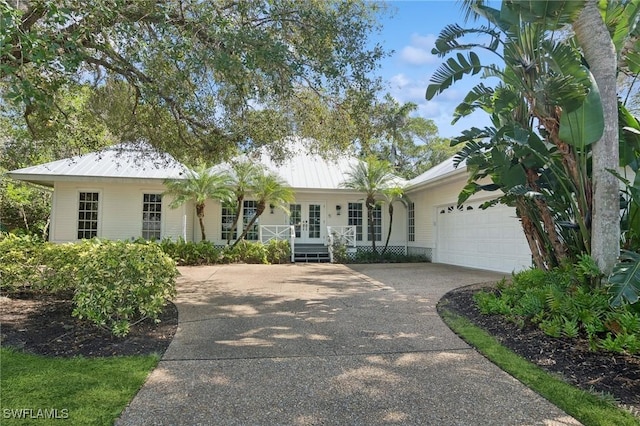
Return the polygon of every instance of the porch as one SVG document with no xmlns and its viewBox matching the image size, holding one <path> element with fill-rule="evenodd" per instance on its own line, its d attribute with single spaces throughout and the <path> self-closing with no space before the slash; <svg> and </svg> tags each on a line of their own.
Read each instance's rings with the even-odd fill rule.
<svg viewBox="0 0 640 426">
<path fill-rule="evenodd" d="M 305 263 L 309 262 L 320 263 L 324 262 L 333 263 L 335 259 L 334 247 L 338 246 L 344 246 L 348 252 L 355 253 L 356 247 L 356 226 L 327 226 L 326 238 L 320 243 L 313 243 L 299 242 L 299 230 L 297 230 L 295 225 L 261 225 L 259 228 L 259 239 L 263 244 L 273 240 L 288 240 L 291 248 L 291 263 Z"/>
</svg>

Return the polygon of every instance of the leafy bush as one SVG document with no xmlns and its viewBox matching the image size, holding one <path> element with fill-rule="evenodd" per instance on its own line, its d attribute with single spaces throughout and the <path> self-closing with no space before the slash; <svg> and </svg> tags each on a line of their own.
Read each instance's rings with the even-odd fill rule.
<svg viewBox="0 0 640 426">
<path fill-rule="evenodd" d="M 357 251 L 353 260 L 347 263 L 411 263 L 426 262 L 427 260 L 425 256 L 397 254 L 388 252 L 382 257 L 379 253 L 375 253 L 371 251 Z"/>
<path fill-rule="evenodd" d="M 609 305 L 607 289 L 594 287 L 590 284 L 598 274 L 589 261 L 581 259 L 582 265 L 575 268 L 567 267 L 558 268 L 548 272 L 533 269 L 514 274 L 511 284 L 501 283 L 497 291 L 485 291 L 474 294 L 474 299 L 482 314 L 500 314 L 519 325 L 529 324 L 536 325 L 549 336 L 573 338 L 582 336 L 589 340 L 591 347 L 621 352 L 635 353 L 640 351 L 640 313 L 633 310 L 633 305 L 625 304 L 615 307 Z"/>
<path fill-rule="evenodd" d="M 0 241 L 0 290 L 12 292 L 28 288 L 32 290 L 47 292 L 55 292 L 74 289 L 77 281 L 77 271 L 82 254 L 85 250 L 87 242 L 77 243 L 58 244 L 43 242 L 40 238 L 29 235 L 18 236 L 10 234 L 3 237 Z"/>
<path fill-rule="evenodd" d="M 13 234 L 2 234 L 0 237 L 0 292 L 16 291 L 29 285 L 33 282 L 40 280 L 40 250 L 43 243 L 39 238 L 29 235 L 21 236 L 17 236 Z"/>
<path fill-rule="evenodd" d="M 116 337 L 128 334 L 132 322 L 148 318 L 157 319 L 167 299 L 176 296 L 175 279 L 178 274 L 174 261 L 155 244 L 151 243 L 147 244 L 93 240 L 85 246 L 86 251 L 78 268 L 78 281 L 74 298 L 75 308 L 72 314 L 81 319 L 87 319 L 100 326 L 107 327 Z"/>
<path fill-rule="evenodd" d="M 46 243 L 41 246 L 40 260 L 42 265 L 40 270 L 41 274 L 39 282 L 32 282 L 34 288 L 50 292 L 55 292 L 65 290 L 75 290 L 77 282 L 77 275 L 78 269 L 82 262 L 83 255 L 90 243 L 89 241 L 84 241 L 80 243 L 70 243 L 60 244 Z"/>
<path fill-rule="evenodd" d="M 278 264 L 289 263 L 291 260 L 291 250 L 290 246 L 289 241 L 285 240 L 271 240 L 265 245 L 266 252 L 266 256 L 268 263 L 273 264 Z"/>
<path fill-rule="evenodd" d="M 256 264 L 283 263 L 289 262 L 291 254 L 289 242 L 284 240 L 272 240 L 265 245 L 260 242 L 248 241 L 244 240 L 234 247 L 230 246 L 218 249 L 211 241 L 187 242 L 182 239 L 175 241 L 166 239 L 158 243 L 163 252 L 175 260 L 178 265 L 196 265 L 243 262 Z"/>
<path fill-rule="evenodd" d="M 164 252 L 177 262 L 178 265 L 190 265 L 215 264 L 221 262 L 222 250 L 215 247 L 213 243 L 209 241 L 191 242 L 187 242 L 181 238 L 174 242 L 170 239 L 165 239 L 160 242 L 160 246 Z"/>
<path fill-rule="evenodd" d="M 242 262 L 252 264 L 268 264 L 267 255 L 267 251 L 264 245 L 259 242 L 253 242 L 242 240 L 235 247 L 227 246 L 223 251 L 223 261 L 230 263 Z"/>
</svg>

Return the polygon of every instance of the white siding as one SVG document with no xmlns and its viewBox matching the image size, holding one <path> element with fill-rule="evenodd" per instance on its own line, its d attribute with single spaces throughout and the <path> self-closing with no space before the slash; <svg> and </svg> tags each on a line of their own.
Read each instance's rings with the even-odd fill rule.
<svg viewBox="0 0 640 426">
<path fill-rule="evenodd" d="M 53 207 L 55 211 L 52 216 L 51 233 L 51 241 L 56 242 L 77 241 L 78 209 L 78 194 L 83 191 L 99 193 L 99 202 L 98 237 L 110 239 L 129 239 L 141 237 L 142 231 L 142 202 L 144 193 L 162 193 L 165 189 L 161 183 L 152 181 L 136 183 L 98 183 L 94 184 L 62 182 L 57 182 L 55 186 Z M 162 204 L 162 238 L 169 238 L 176 239 L 182 235 L 183 208 L 173 209 L 169 208 L 170 198 L 164 196 Z M 190 214 L 190 207 L 185 207 L 186 211 Z"/>
</svg>

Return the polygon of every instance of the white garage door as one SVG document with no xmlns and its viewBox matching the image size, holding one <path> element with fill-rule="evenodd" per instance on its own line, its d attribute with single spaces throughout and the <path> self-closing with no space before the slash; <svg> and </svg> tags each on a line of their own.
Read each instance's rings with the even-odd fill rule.
<svg viewBox="0 0 640 426">
<path fill-rule="evenodd" d="M 499 205 L 483 210 L 479 208 L 480 203 L 471 203 L 460 206 L 452 205 L 438 207 L 436 218 L 436 248 L 435 258 L 436 262 L 504 272 L 510 272 L 527 268 L 531 265 L 531 254 L 519 221 L 516 217 L 514 208 Z"/>
</svg>

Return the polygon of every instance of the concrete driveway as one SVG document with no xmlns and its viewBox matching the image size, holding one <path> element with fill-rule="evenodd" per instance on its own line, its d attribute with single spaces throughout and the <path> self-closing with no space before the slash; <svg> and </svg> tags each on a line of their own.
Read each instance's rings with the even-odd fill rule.
<svg viewBox="0 0 640 426">
<path fill-rule="evenodd" d="M 158 366 L 116 424 L 122 425 L 348 425 L 403 424 L 426 425 L 574 425 L 579 423 L 496 367 L 452 333 L 437 315 L 435 305 L 443 294 L 456 287 L 501 279 L 500 274 L 434 264 L 338 265 L 324 264 L 295 264 L 291 265 L 228 265 L 182 268 L 178 288 L 179 327 L 175 337 Z"/>
</svg>

